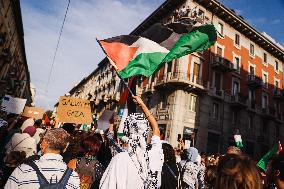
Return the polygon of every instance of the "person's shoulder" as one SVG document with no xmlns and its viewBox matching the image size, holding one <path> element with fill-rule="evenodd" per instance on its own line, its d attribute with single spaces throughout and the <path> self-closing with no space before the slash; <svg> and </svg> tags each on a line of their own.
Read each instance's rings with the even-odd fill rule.
<svg viewBox="0 0 284 189">
<path fill-rule="evenodd" d="M 25 163 L 24 163 L 20 165 L 14 170 L 14 173 L 20 175 L 28 173 L 34 171 L 32 167 Z"/>
<path fill-rule="evenodd" d="M 128 153 L 128 152 L 123 151 L 123 152 L 118 153 L 113 157 L 111 161 L 116 162 L 114 161 L 118 161 L 130 159 L 130 157 Z"/>
</svg>

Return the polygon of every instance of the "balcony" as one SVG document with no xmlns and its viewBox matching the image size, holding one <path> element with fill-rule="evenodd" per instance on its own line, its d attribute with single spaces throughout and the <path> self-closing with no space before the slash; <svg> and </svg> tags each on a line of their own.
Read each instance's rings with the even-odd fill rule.
<svg viewBox="0 0 284 189">
<path fill-rule="evenodd" d="M 155 82 L 151 82 L 147 84 L 146 85 L 143 89 L 142 92 L 142 94 L 150 94 L 154 92 L 155 90 L 154 91 L 154 86 L 156 82 L 156 78 L 154 81 Z"/>
<path fill-rule="evenodd" d="M 275 88 L 273 91 L 273 97 L 276 99 L 284 99 L 284 91 L 278 88 Z"/>
<path fill-rule="evenodd" d="M 274 107 L 269 106 L 269 107 L 262 108 L 261 111 L 262 115 L 267 118 L 270 118 L 271 119 L 275 117 L 276 113 L 276 111 Z"/>
<path fill-rule="evenodd" d="M 1 56 L 2 59 L 3 57 L 4 62 L 9 63 L 7 62 L 11 62 L 12 58 L 11 51 L 10 50 L 6 48 L 7 49 L 5 49 L 2 51 L 0 56 Z"/>
<path fill-rule="evenodd" d="M 253 74 L 249 74 L 247 78 L 247 84 L 249 88 L 253 88 L 256 89 L 262 87 L 263 85 L 262 79 L 258 77 Z"/>
<path fill-rule="evenodd" d="M 268 83 L 267 82 L 263 82 L 262 80 L 262 89 L 267 90 L 268 90 Z"/>
<path fill-rule="evenodd" d="M 215 88 L 217 87 L 212 87 L 214 88 L 210 88 L 209 92 L 209 96 L 210 95 L 217 98 L 222 99 L 224 99 L 224 90 L 219 90 Z"/>
<path fill-rule="evenodd" d="M 159 78 L 156 80 L 155 87 L 157 89 L 180 89 L 188 91 L 206 92 L 206 88 L 203 86 L 203 82 L 202 78 L 200 78 L 194 75 L 190 76 L 189 74 L 181 72 L 176 72 L 173 74 L 170 72 L 168 72 L 163 78 Z"/>
<path fill-rule="evenodd" d="M 246 107 L 247 105 L 247 97 L 246 97 L 240 93 L 233 95 L 231 95 L 229 101 L 231 105 L 232 106 L 237 108 Z"/>
<path fill-rule="evenodd" d="M 4 45 L 6 41 L 6 35 L 4 33 L 0 33 L 0 47 Z"/>
<path fill-rule="evenodd" d="M 249 110 L 256 111 L 256 100 L 248 100 L 248 108 Z"/>
<path fill-rule="evenodd" d="M 229 72 L 234 70 L 234 65 L 230 61 L 223 58 L 217 55 L 212 55 L 211 58 L 211 63 L 210 63 L 212 68 L 219 71 L 225 72 Z"/>
</svg>

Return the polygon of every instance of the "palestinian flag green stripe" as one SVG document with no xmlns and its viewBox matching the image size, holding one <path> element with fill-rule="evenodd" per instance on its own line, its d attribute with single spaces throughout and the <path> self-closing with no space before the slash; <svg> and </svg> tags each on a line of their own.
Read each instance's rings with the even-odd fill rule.
<svg viewBox="0 0 284 189">
<path fill-rule="evenodd" d="M 176 42 L 174 46 L 167 55 L 163 61 L 163 62 L 167 62 L 181 57 L 194 52 L 201 52 L 207 50 L 210 46 L 214 45 L 217 39 L 217 33 L 215 28 L 214 25 L 210 24 L 211 25 L 206 25 L 198 27 L 192 29 L 192 31 L 186 34 L 181 36 L 179 40 Z"/>
<path fill-rule="evenodd" d="M 117 73 L 123 78 L 126 78 L 137 75 L 143 75 L 147 77 L 150 77 L 156 70 L 159 65 L 165 57 L 166 57 L 167 53 L 157 52 L 153 52 L 155 53 L 142 53 L 135 57 L 135 59 L 129 62 L 129 64 L 124 69 Z"/>
</svg>

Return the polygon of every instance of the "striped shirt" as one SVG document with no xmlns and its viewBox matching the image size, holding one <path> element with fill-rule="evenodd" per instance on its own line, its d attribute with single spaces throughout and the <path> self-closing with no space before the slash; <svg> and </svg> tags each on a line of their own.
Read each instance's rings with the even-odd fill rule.
<svg viewBox="0 0 284 189">
<path fill-rule="evenodd" d="M 36 164 L 41 172 L 45 177 L 49 183 L 56 183 L 60 180 L 67 168 L 67 166 L 63 161 L 63 160 L 62 156 L 58 154 L 49 153 L 44 155 L 39 158 L 41 159 L 35 161 Z M 38 189 L 39 187 L 39 183 L 37 175 L 35 171 L 35 170 L 28 165 L 24 164 L 22 164 L 14 170 L 12 174 L 9 178 L 5 186 L 5 189 Z M 73 170 L 72 174 L 69 179 L 66 188 L 69 189 L 79 189 L 80 187 L 80 180 L 77 173 Z"/>
</svg>

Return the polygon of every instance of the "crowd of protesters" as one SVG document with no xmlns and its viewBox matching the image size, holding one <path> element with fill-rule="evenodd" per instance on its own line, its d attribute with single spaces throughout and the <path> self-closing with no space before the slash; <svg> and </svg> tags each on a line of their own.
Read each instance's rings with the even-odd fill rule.
<svg viewBox="0 0 284 189">
<path fill-rule="evenodd" d="M 88 131 L 80 130 L 75 124 L 65 123 L 59 128 L 53 128 L 47 123 L 41 121 L 10 114 L 1 115 L 0 124 L 0 188 L 10 189 L 25 188 L 29 189 L 40 188 L 74 188 L 89 189 L 93 188 L 110 189 L 142 189 L 146 188 L 177 189 L 276 189 L 284 189 L 284 157 L 278 155 L 272 158 L 266 171 L 261 171 L 253 160 L 236 147 L 229 147 L 225 155 L 213 155 L 207 156 L 194 147 L 186 149 L 176 149 L 160 137 L 160 130 L 154 117 L 140 98 L 134 95 L 133 100 L 141 109 L 143 113 L 131 113 L 124 122 L 123 134 L 118 137 L 117 128 L 110 119 L 110 128 L 104 132 L 96 132 L 95 128 Z"/>
</svg>

